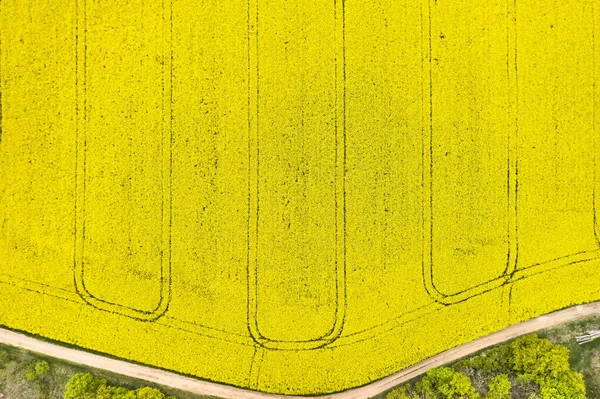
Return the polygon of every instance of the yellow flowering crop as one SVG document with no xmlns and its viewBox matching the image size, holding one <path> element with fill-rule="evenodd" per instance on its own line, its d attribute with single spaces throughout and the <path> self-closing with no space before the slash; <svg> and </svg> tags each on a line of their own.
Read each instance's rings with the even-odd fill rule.
<svg viewBox="0 0 600 399">
<path fill-rule="evenodd" d="M 235 386 L 276 393 L 315 394 L 345 390 L 382 378 L 442 351 L 522 321 L 563 307 L 600 299 L 600 133 L 597 120 L 596 78 L 600 70 L 600 0 L 535 1 L 531 0 L 373 0 L 1 0 L 0 5 L 0 288 L 0 324 L 113 356 Z"/>
</svg>

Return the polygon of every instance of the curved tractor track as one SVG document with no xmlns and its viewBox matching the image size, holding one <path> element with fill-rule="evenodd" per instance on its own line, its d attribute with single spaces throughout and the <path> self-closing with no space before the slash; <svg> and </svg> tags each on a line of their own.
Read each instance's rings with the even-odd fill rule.
<svg viewBox="0 0 600 399">
<path fill-rule="evenodd" d="M 0 342 L 6 344 L 78 364 L 109 371 L 158 384 L 198 394 L 233 399 L 272 399 L 295 398 L 295 396 L 279 395 L 258 392 L 182 376 L 175 373 L 105 357 L 81 350 L 68 348 L 5 329 L 0 329 Z M 532 332 L 595 315 L 600 315 L 600 301 L 561 310 L 510 326 L 502 330 L 446 351 L 387 377 L 364 386 L 337 393 L 318 396 L 296 396 L 296 398 L 349 399 L 369 398 L 420 375 L 432 368 L 438 367 L 486 348 Z"/>
</svg>

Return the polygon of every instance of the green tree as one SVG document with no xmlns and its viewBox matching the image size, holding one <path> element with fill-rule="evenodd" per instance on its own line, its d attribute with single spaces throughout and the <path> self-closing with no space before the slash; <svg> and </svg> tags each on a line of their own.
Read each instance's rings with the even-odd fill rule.
<svg viewBox="0 0 600 399">
<path fill-rule="evenodd" d="M 26 374 L 27 380 L 32 381 L 36 380 L 43 377 L 47 375 L 50 369 L 49 364 L 43 360 L 39 360 L 34 362 L 30 365 Z"/>
<path fill-rule="evenodd" d="M 165 395 L 162 392 L 155 388 L 149 387 L 143 387 L 136 390 L 136 395 L 137 399 L 165 399 Z"/>
<path fill-rule="evenodd" d="M 135 392 L 129 389 L 122 387 L 117 387 L 106 385 L 101 385 L 97 390 L 95 399 L 137 399 Z"/>
<path fill-rule="evenodd" d="M 482 355 L 477 357 L 475 363 L 475 369 L 479 369 L 488 372 L 508 373 L 511 369 L 511 355 L 510 348 L 505 345 L 492 348 Z"/>
<path fill-rule="evenodd" d="M 416 385 L 416 391 L 427 399 L 460 399 L 464 398 L 473 399 L 478 399 L 479 395 L 469 378 L 463 374 L 449 367 L 440 367 L 429 370 L 423 378 Z"/>
<path fill-rule="evenodd" d="M 546 378 L 544 381 L 540 382 L 540 393 L 543 399 L 587 399 L 585 385 L 583 377 L 580 373 L 571 370 L 560 373 L 557 377 Z"/>
<path fill-rule="evenodd" d="M 510 392 L 512 385 L 507 374 L 500 374 L 493 377 L 488 380 L 488 386 L 489 390 L 485 397 L 487 399 L 508 399 L 511 397 Z"/>
<path fill-rule="evenodd" d="M 569 362 L 569 351 L 566 347 L 554 344 L 546 339 L 541 339 L 534 334 L 530 334 L 522 337 L 510 344 L 513 368 L 518 374 L 517 376 L 520 381 L 529 380 L 534 382 L 540 386 L 540 394 L 543 399 L 586 399 L 585 383 L 581 374 L 571 370 Z"/>
<path fill-rule="evenodd" d="M 506 345 L 496 347 L 492 348 L 482 354 L 469 359 L 465 359 L 455 363 L 452 367 L 458 371 L 462 371 L 466 372 L 470 370 L 481 371 L 488 373 L 498 373 L 507 374 L 512 371 L 512 356 L 510 350 L 510 348 Z"/>
<path fill-rule="evenodd" d="M 69 380 L 66 385 L 63 397 L 65 399 L 97 399 L 97 394 L 101 387 L 106 387 L 106 380 L 94 377 L 91 373 L 76 373 Z"/>
<path fill-rule="evenodd" d="M 410 384 L 409 384 L 401 386 L 395 388 L 386 395 L 386 399 L 419 399 L 418 397 L 409 394 L 410 386 Z"/>
<path fill-rule="evenodd" d="M 162 392 L 155 388 L 149 387 L 144 387 L 133 390 L 122 387 L 112 386 L 107 384 L 106 380 L 95 377 L 89 373 L 77 373 L 71 377 L 66 386 L 63 399 L 178 399 L 172 396 L 166 397 Z"/>
<path fill-rule="evenodd" d="M 560 374 L 570 370 L 569 357 L 569 349 L 563 346 L 555 345 L 547 339 L 541 339 L 535 334 L 529 334 L 518 339 L 511 343 L 510 346 L 513 370 L 534 381 L 541 377 L 556 377 Z"/>
</svg>

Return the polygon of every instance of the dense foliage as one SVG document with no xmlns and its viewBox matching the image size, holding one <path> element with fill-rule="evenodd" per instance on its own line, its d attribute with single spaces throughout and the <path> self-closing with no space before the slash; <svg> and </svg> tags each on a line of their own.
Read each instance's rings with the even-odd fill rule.
<svg viewBox="0 0 600 399">
<path fill-rule="evenodd" d="M 416 391 L 426 399 L 458 399 L 463 398 L 474 399 L 478 399 L 479 395 L 468 377 L 453 369 L 448 367 L 441 367 L 429 370 L 423 378 L 416 385 Z"/>
<path fill-rule="evenodd" d="M 117 387 L 108 385 L 106 380 L 96 377 L 89 373 L 77 373 L 71 377 L 66 386 L 63 399 L 177 399 L 174 397 L 167 397 L 158 389 L 150 387 L 144 387 L 132 390 L 122 387 Z"/>
<path fill-rule="evenodd" d="M 488 391 L 484 399 L 510 399 L 510 392 L 512 385 L 507 374 L 500 374 L 492 377 L 488 380 Z"/>
<path fill-rule="evenodd" d="M 27 380 L 32 381 L 36 380 L 45 376 L 49 373 L 50 367 L 47 361 L 43 360 L 38 360 L 31 364 L 26 374 Z"/>
<path fill-rule="evenodd" d="M 386 399 L 474 399 L 482 397 L 486 399 L 510 399 L 514 387 L 533 387 L 537 390 L 530 397 L 545 399 L 586 399 L 586 389 L 582 374 L 572 370 L 569 361 L 569 351 L 566 347 L 554 344 L 548 340 L 540 338 L 534 333 L 519 338 L 509 344 L 493 348 L 475 357 L 457 362 L 451 367 L 442 367 L 429 370 L 413 388 L 410 384 L 393 390 L 387 395 Z M 470 376 L 484 376 L 487 385 L 479 389 L 473 385 Z"/>
</svg>

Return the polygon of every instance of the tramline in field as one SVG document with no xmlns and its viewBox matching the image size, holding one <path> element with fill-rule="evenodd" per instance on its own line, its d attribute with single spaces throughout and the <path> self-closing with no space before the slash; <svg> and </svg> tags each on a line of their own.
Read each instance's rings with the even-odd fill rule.
<svg viewBox="0 0 600 399">
<path fill-rule="evenodd" d="M 600 1 L 574 0 L 546 4 L 547 12 L 539 13 L 539 3 L 526 0 L 447 2 L 305 0 L 301 1 L 34 1 L 3 0 L 0 6 L 0 81 L 1 103 L 0 180 L 0 321 L 1 325 L 104 354 L 213 381 L 272 393 L 319 394 L 341 391 L 377 380 L 450 348 L 552 310 L 600 299 L 600 231 L 598 211 L 600 135 L 596 129 Z"/>
</svg>

